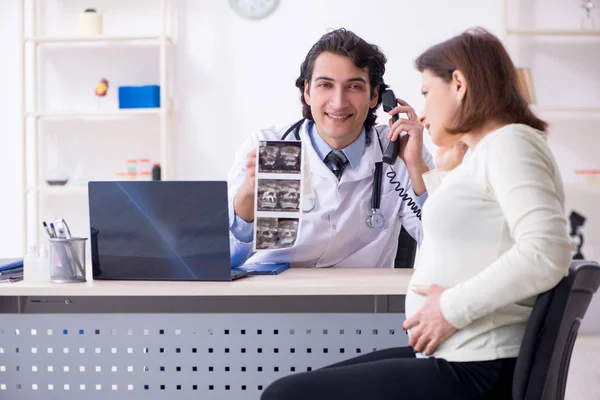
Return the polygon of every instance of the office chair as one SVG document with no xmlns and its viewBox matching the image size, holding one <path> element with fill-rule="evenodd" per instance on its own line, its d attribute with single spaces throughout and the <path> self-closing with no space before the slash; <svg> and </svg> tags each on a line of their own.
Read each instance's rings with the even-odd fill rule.
<svg viewBox="0 0 600 400">
<path fill-rule="evenodd" d="M 528 322 L 514 372 L 512 390 L 513 400 L 564 400 L 567 378 L 572 352 L 580 325 L 594 294 L 600 285 L 600 264 L 589 261 L 573 261 L 570 267 L 568 276 L 562 279 L 556 287 L 538 296 Z"/>
<path fill-rule="evenodd" d="M 394 264 L 394 268 L 413 268 L 417 248 L 417 244 L 416 240 L 412 238 L 409 233 L 405 229 L 402 225 L 398 240 L 398 246 L 395 258 Z"/>
</svg>

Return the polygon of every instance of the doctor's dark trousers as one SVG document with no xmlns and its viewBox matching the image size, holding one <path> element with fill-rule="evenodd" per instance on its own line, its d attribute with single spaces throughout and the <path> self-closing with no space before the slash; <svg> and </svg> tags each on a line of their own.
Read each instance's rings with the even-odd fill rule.
<svg viewBox="0 0 600 400">
<path fill-rule="evenodd" d="M 261 400 L 416 400 L 455 399 L 459 400 L 478 399 L 511 399 L 512 378 L 517 358 L 508 358 L 489 361 L 467 362 L 449 362 L 443 359 L 429 358 L 416 358 L 413 349 L 409 347 L 401 347 L 382 350 L 347 360 L 318 370 L 286 376 L 274 382 L 263 392 Z"/>
</svg>

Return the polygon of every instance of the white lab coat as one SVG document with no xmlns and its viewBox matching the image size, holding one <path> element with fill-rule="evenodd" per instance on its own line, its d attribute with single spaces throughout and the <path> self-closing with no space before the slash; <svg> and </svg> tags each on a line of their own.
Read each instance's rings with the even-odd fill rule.
<svg viewBox="0 0 600 400">
<path fill-rule="evenodd" d="M 382 231 L 367 227 L 366 220 L 371 214 L 371 201 L 375 163 L 382 161 L 382 153 L 377 135 L 381 138 L 383 149 L 387 144 L 388 126 L 377 126 L 369 132 L 371 143 L 366 147 L 357 169 L 349 165 L 345 169 L 339 182 L 314 149 L 307 131 L 308 122 L 304 122 L 299 132 L 304 148 L 304 156 L 308 158 L 313 185 L 316 196 L 316 207 L 311 211 L 302 213 L 301 225 L 295 245 L 292 248 L 255 252 L 247 262 L 289 262 L 292 267 L 393 267 L 401 224 L 420 243 L 422 236 L 421 222 L 395 189 L 396 185 L 391 184 L 387 173 L 391 171 L 387 164 L 383 164 L 383 181 L 380 211 L 386 218 L 386 227 Z M 238 152 L 232 168 L 228 176 L 230 226 L 234 217 L 233 200 L 245 176 L 246 157 L 249 151 L 258 147 L 258 140 L 280 140 L 288 127 L 272 127 L 253 134 Z M 392 168 L 397 174 L 396 179 L 414 201 L 416 196 L 411 187 L 408 172 L 402 160 L 398 158 Z M 230 231 L 230 242 L 232 254 L 242 252 L 251 255 L 252 243 L 239 242 Z M 424 159 L 430 169 L 434 168 L 431 154 L 424 148 Z M 285 140 L 296 140 L 292 132 Z"/>
</svg>

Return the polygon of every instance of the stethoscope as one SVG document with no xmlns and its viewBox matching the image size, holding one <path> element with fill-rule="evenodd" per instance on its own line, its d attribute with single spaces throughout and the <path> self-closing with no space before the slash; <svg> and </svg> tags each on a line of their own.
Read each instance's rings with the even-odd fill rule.
<svg viewBox="0 0 600 400">
<path fill-rule="evenodd" d="M 376 162 L 373 180 L 373 187 L 371 199 L 371 215 L 366 220 L 366 225 L 370 228 L 378 230 L 382 230 L 385 228 L 386 220 L 382 213 L 381 215 L 380 208 L 381 192 L 383 172 L 383 162 Z M 296 140 L 301 140 L 299 133 L 301 127 L 306 119 L 301 119 L 288 128 L 280 140 L 285 140 L 289 134 L 293 132 Z M 315 197 L 309 197 L 304 199 L 303 204 L 303 212 L 310 212 L 314 210 L 316 206 L 316 202 Z M 381 143 L 379 143 L 381 148 Z"/>
</svg>

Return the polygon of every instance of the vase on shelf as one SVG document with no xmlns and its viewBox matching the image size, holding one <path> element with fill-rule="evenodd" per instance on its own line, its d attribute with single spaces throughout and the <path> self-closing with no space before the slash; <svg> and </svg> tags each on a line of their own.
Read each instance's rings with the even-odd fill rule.
<svg viewBox="0 0 600 400">
<path fill-rule="evenodd" d="M 580 25 L 581 29 L 586 30 L 595 30 L 595 19 L 593 15 L 592 16 L 592 11 L 595 7 L 593 0 L 582 0 L 581 8 L 584 10 L 584 16 L 581 17 L 580 21 Z"/>
<path fill-rule="evenodd" d="M 66 185 L 69 181 L 69 175 L 66 169 L 61 165 L 55 165 L 48 168 L 45 172 L 45 181 L 48 185 L 53 186 L 62 186 Z"/>
<path fill-rule="evenodd" d="M 68 157 L 69 151 L 62 148 L 58 135 L 54 133 L 48 133 L 45 137 L 42 146 L 45 156 L 45 161 L 42 165 L 42 178 L 49 186 L 64 186 L 70 181 L 70 169 L 68 165 Z"/>
<path fill-rule="evenodd" d="M 103 16 L 94 9 L 90 8 L 84 11 L 79 17 L 78 26 L 79 24 L 79 31 L 80 35 L 85 36 L 97 36 L 102 34 Z"/>
</svg>

